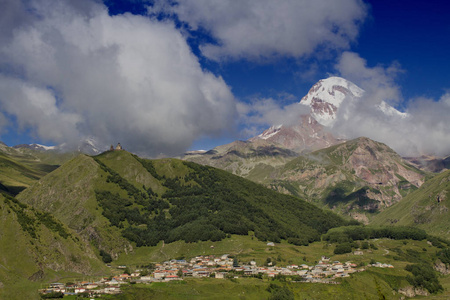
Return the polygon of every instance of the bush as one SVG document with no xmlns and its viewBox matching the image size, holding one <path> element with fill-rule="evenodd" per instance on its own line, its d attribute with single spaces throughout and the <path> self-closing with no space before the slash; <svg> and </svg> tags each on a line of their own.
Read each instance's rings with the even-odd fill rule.
<svg viewBox="0 0 450 300">
<path fill-rule="evenodd" d="M 369 242 L 365 241 L 361 243 L 361 248 L 364 249 L 369 249 Z"/>
<path fill-rule="evenodd" d="M 440 260 L 444 263 L 446 264 L 450 264 L 450 248 L 446 248 L 446 249 L 440 251 L 437 255 Z"/>
<path fill-rule="evenodd" d="M 105 263 L 109 263 L 112 262 L 112 258 L 111 255 L 103 250 L 100 250 L 100 256 L 102 257 L 102 261 Z"/>
<path fill-rule="evenodd" d="M 340 254 L 351 253 L 352 251 L 352 247 L 350 243 L 341 243 L 343 244 L 338 244 L 334 250 L 334 254 Z"/>
<path fill-rule="evenodd" d="M 293 293 L 289 288 L 285 286 L 281 287 L 275 284 L 270 283 L 266 290 L 270 292 L 271 296 L 267 299 L 272 300 L 294 300 L 295 298 Z"/>
<path fill-rule="evenodd" d="M 431 293 L 436 293 L 443 290 L 442 286 L 439 282 L 435 272 L 432 267 L 428 264 L 421 263 L 423 264 L 419 264 L 407 265 L 405 269 L 413 274 L 413 276 L 407 275 L 407 281 L 415 287 L 419 287 L 427 289 Z"/>
<path fill-rule="evenodd" d="M 56 292 L 52 291 L 52 292 L 44 294 L 40 294 L 40 297 L 43 299 L 48 299 L 63 298 L 64 296 L 65 295 L 61 292 Z"/>
</svg>

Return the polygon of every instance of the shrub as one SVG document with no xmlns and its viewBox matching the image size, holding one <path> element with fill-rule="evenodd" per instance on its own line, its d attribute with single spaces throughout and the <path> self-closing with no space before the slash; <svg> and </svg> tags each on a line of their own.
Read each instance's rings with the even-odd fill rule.
<svg viewBox="0 0 450 300">
<path fill-rule="evenodd" d="M 334 250 L 334 254 L 343 254 L 352 252 L 352 247 L 350 243 L 341 243 L 343 244 L 338 244 Z"/>
<path fill-rule="evenodd" d="M 423 264 L 419 264 L 407 265 L 405 269 L 413 274 L 413 276 L 407 275 L 407 281 L 415 287 L 421 287 L 427 289 L 431 293 L 436 293 L 443 290 L 442 286 L 439 282 L 435 272 L 432 267 L 428 264 L 421 263 Z"/>
<path fill-rule="evenodd" d="M 103 250 L 100 250 L 100 256 L 102 257 L 102 261 L 105 263 L 109 263 L 112 262 L 112 258 L 111 255 Z"/>
</svg>

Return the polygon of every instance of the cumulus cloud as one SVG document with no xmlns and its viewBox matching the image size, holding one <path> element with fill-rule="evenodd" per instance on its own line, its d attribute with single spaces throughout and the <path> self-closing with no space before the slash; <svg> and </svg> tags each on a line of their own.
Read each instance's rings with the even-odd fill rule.
<svg viewBox="0 0 450 300">
<path fill-rule="evenodd" d="M 403 156 L 414 156 L 424 154 L 432 154 L 443 156 L 450 154 L 450 104 L 450 94 L 446 93 L 439 99 L 418 98 L 409 100 L 406 110 L 406 114 L 400 114 L 388 106 L 380 109 L 383 100 L 394 105 L 402 99 L 400 88 L 395 82 L 396 75 L 402 71 L 399 65 L 395 63 L 386 67 L 381 66 L 369 67 L 366 61 L 356 54 L 345 52 L 336 66 L 339 73 L 344 77 L 354 82 L 365 90 L 364 95 L 360 101 L 344 101 L 339 109 L 337 119 L 333 127 L 335 134 L 343 135 L 348 138 L 353 138 L 365 136 L 387 144 Z"/>
<path fill-rule="evenodd" d="M 233 95 L 224 80 L 202 69 L 183 36 L 170 21 L 162 22 L 145 17 L 129 14 L 110 16 L 104 5 L 90 1 L 62 1 L 34 0 L 18 6 L 12 5 L 11 14 L 28 14 L 27 22 L 9 22 L 3 38 L 6 42 L 0 45 L 0 112 L 15 118 L 21 129 L 30 130 L 39 138 L 51 142 L 61 143 L 91 136 L 106 144 L 121 142 L 128 150 L 154 155 L 162 153 L 169 155 L 177 154 L 188 148 L 193 141 L 200 136 L 219 134 L 233 126 L 233 120 L 236 115 L 236 104 Z"/>
<path fill-rule="evenodd" d="M 174 14 L 183 22 L 187 23 L 191 30 L 196 30 L 201 28 L 207 31 L 217 40 L 217 44 L 207 43 L 201 45 L 202 53 L 207 57 L 214 60 L 220 60 L 246 58 L 254 59 L 269 58 L 279 55 L 285 55 L 295 57 L 300 57 L 311 54 L 320 47 L 326 50 L 348 48 L 350 43 L 357 37 L 360 25 L 367 15 L 367 7 L 361 0 L 336 0 L 332 1 L 322 0 L 309 1 L 305 0 L 284 0 L 280 1 L 264 0 L 248 0 L 244 1 L 224 0 L 185 0 L 176 2 L 170 6 L 162 1 L 156 1 L 155 5 L 149 9 L 150 13 L 162 13 Z"/>
<path fill-rule="evenodd" d="M 286 95 L 280 95 L 281 97 L 277 99 L 271 98 L 253 98 L 248 103 L 240 102 L 238 105 L 238 110 L 242 126 L 245 127 L 241 134 L 246 138 L 254 136 L 259 134 L 269 126 L 282 124 L 286 126 L 289 126 L 298 124 L 302 115 L 306 115 L 310 113 L 310 109 L 309 106 L 301 105 L 296 102 L 290 104 L 286 102 L 292 101 L 292 94 L 286 100 Z"/>
<path fill-rule="evenodd" d="M 404 72 L 398 62 L 394 62 L 388 66 L 379 65 L 374 67 L 368 67 L 366 60 L 362 58 L 356 53 L 347 51 L 342 53 L 336 67 L 341 76 L 353 82 L 366 91 L 366 101 L 371 100 L 373 104 L 377 104 L 383 100 L 384 101 L 392 105 L 396 105 L 402 100 L 401 95 L 400 88 L 395 81 L 398 75 Z"/>
</svg>

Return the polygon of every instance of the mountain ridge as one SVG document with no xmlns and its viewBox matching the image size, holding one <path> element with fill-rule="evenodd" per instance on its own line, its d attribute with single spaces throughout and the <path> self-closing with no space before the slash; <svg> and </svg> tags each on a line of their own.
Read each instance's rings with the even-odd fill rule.
<svg viewBox="0 0 450 300">
<path fill-rule="evenodd" d="M 394 205 L 388 208 L 379 214 L 373 217 L 372 223 L 377 225 L 412 226 L 423 229 L 432 234 L 450 239 L 450 174 L 450 170 L 447 170 L 426 181 L 420 188 L 410 194 Z"/>
<path fill-rule="evenodd" d="M 252 230 L 257 238 L 274 240 L 287 239 L 297 243 L 307 243 L 320 237 L 320 233 L 330 227 L 346 224 L 344 220 L 330 212 L 326 212 L 300 199 L 280 194 L 250 181 L 221 170 L 175 159 L 147 160 L 140 158 L 125 151 L 109 151 L 95 157 L 81 155 L 65 164 L 19 195 L 17 199 L 45 211 L 51 211 L 60 220 L 81 235 L 83 239 L 92 243 L 115 257 L 121 253 L 134 250 L 132 244 L 137 243 L 137 246 L 154 245 L 161 240 L 168 242 L 183 239 L 190 242 L 198 240 L 223 239 L 228 234 L 240 234 L 247 235 Z"/>
</svg>

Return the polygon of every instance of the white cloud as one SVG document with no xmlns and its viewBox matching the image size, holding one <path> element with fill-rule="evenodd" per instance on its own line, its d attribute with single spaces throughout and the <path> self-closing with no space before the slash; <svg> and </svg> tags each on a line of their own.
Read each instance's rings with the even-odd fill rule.
<svg viewBox="0 0 450 300">
<path fill-rule="evenodd" d="M 310 107 L 298 103 L 286 104 L 284 106 L 282 99 L 265 98 L 254 98 L 248 103 L 244 103 L 242 102 L 238 104 L 238 110 L 241 122 L 245 129 L 240 133 L 246 138 L 252 137 L 259 134 L 269 126 L 282 124 L 286 126 L 295 125 L 299 123 L 301 116 L 310 113 Z M 288 99 L 292 100 L 290 96 Z"/>
<path fill-rule="evenodd" d="M 71 1 L 58 1 L 36 0 L 27 4 L 27 10 L 32 12 L 32 21 L 14 28 L 14 34 L 0 48 L 0 103 L 2 112 L 16 117 L 22 129 L 30 129 L 42 139 L 59 143 L 92 135 L 106 144 L 120 142 L 129 150 L 153 155 L 163 153 L 168 155 L 177 154 L 189 147 L 193 140 L 201 136 L 219 134 L 233 126 L 233 120 L 236 114 L 236 103 L 231 91 L 222 78 L 202 70 L 197 58 L 191 51 L 185 39 L 172 22 L 160 22 L 144 17 L 129 14 L 110 16 L 103 5 L 85 0 L 74 6 Z"/>
<path fill-rule="evenodd" d="M 2 92 L 1 99 L 8 99 L 8 101 L 1 101 L 1 110 L 15 116 L 17 120 L 18 129 L 22 130 L 30 128 L 34 131 L 31 133 L 45 140 L 63 140 L 67 136 L 76 136 L 76 124 L 81 121 L 79 115 L 63 112 L 57 107 L 54 95 L 48 90 L 32 86 L 20 80 L 5 77 L 0 75 L 0 91 Z M 2 126 L 7 126 L 6 122 Z"/>
<path fill-rule="evenodd" d="M 334 49 L 346 49 L 353 40 L 357 37 L 360 23 L 365 19 L 367 12 L 367 6 L 360 0 L 336 0 L 332 1 L 322 0 L 283 0 L 279 1 L 267 0 L 247 0 L 243 1 L 227 0 L 185 0 L 177 1 L 176 5 L 168 6 L 165 2 L 157 1 L 156 5 L 149 9 L 150 13 L 158 13 L 162 11 L 171 14 L 176 14 L 180 20 L 187 23 L 193 31 L 201 27 L 210 33 L 217 40 L 218 44 L 204 43 L 201 47 L 202 53 L 210 59 L 217 60 L 247 58 L 254 59 L 269 58 L 280 55 L 299 57 L 312 54 L 319 46 L 327 50 Z"/>
<path fill-rule="evenodd" d="M 401 101 L 401 94 L 399 86 L 394 82 L 398 74 L 403 72 L 399 63 L 395 62 L 387 67 L 380 65 L 373 67 L 368 67 L 367 62 L 356 53 L 352 52 L 343 52 L 336 66 L 336 68 L 342 77 L 353 82 L 366 91 L 366 97 L 370 96 L 372 101 L 379 102 L 382 100 L 394 105 Z"/>
<path fill-rule="evenodd" d="M 414 156 L 424 154 L 432 154 L 443 156 L 450 154 L 450 102 L 450 93 L 446 94 L 437 100 L 433 99 L 419 98 L 410 100 L 406 109 L 407 117 L 400 117 L 396 115 L 387 115 L 375 108 L 384 100 L 394 104 L 402 99 L 400 88 L 395 82 L 396 75 L 402 71 L 397 62 L 387 67 L 378 66 L 368 67 L 366 61 L 354 53 L 344 53 L 336 66 L 341 75 L 357 84 L 366 91 L 361 101 L 344 101 L 339 109 L 337 120 L 333 127 L 335 134 L 343 135 L 349 138 L 365 136 L 387 144 L 400 154 L 406 156 Z"/>
</svg>

